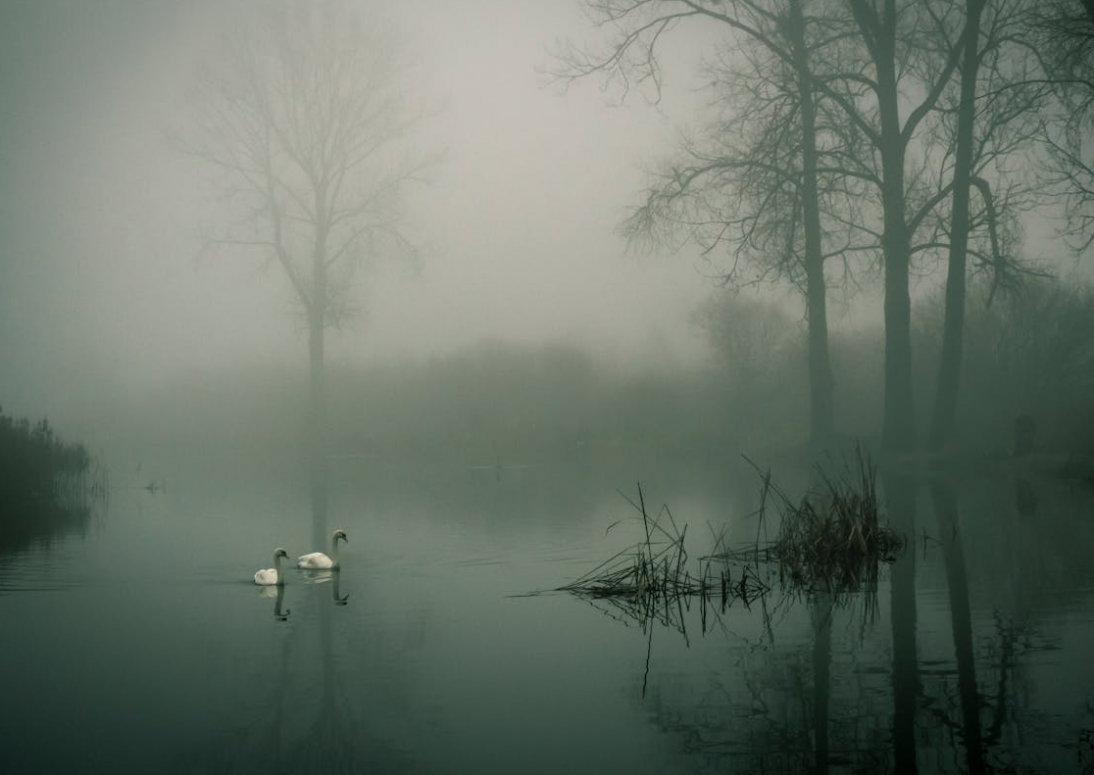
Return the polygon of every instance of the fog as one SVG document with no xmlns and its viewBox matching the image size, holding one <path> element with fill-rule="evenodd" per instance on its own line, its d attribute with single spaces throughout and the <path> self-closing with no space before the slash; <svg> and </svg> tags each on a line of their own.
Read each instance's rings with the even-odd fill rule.
<svg viewBox="0 0 1094 775">
<path fill-rule="evenodd" d="M 630 772 L 910 772 L 1093 771 L 1094 597 L 1094 283 L 1069 244 L 1094 242 L 1094 160 L 1088 155 L 1094 92 L 1076 87 L 1094 29 L 1091 3 L 902 1 L 892 26 L 864 3 L 578 0 L 0 0 L 0 607 L 4 762 L 10 772 Z M 760 14 L 751 39 L 718 49 L 733 12 Z M 586 73 L 572 40 L 620 55 Z M 547 75 L 562 60 L 575 80 L 564 89 Z M 390 44 L 394 71 L 368 69 Z M 1048 25 L 1029 25 L 1033 8 L 1049 8 Z M 264 36 L 288 18 L 293 36 Z M 681 7 L 708 17 L 678 24 Z"/>
<path fill-rule="evenodd" d="M 514 357 L 512 348 L 577 348 L 596 363 L 626 373 L 685 374 L 715 362 L 731 371 L 789 427 L 806 407 L 803 299 L 783 283 L 748 292 L 786 311 L 764 362 L 737 358 L 695 320 L 726 261 L 715 252 L 709 260 L 692 247 L 645 252 L 629 246 L 617 231 L 655 167 L 708 106 L 701 65 L 719 34 L 710 24 L 681 25 L 660 49 L 664 88 L 658 101 L 640 87 L 627 95 L 591 76 L 563 88 L 548 76 L 560 41 L 604 41 L 577 3 L 528 0 L 413 0 L 385 8 L 363 4 L 395 47 L 400 92 L 420 117 L 408 142 L 431 159 L 424 184 L 406 191 L 404 216 L 415 257 L 374 255 L 353 279 L 353 318 L 327 335 L 326 356 L 334 393 L 351 405 L 363 370 L 401 368 L 407 380 L 464 372 L 465 366 L 427 364 L 488 345 L 509 348 L 489 368 Z M 222 225 L 223 181 L 172 141 L 189 130 L 196 78 L 231 28 L 265 3 L 51 0 L 0 5 L 0 298 L 0 405 L 10 416 L 48 417 L 78 438 L 95 433 L 145 401 L 177 400 L 197 387 L 232 383 L 239 399 L 275 381 L 306 379 L 308 325 L 280 266 L 242 250 L 209 251 L 205 236 Z M 846 433 L 876 433 L 880 425 L 882 351 L 872 343 L 881 330 L 881 270 L 859 268 L 849 296 L 831 288 L 829 322 L 838 361 L 836 418 Z M 1024 214 L 1022 259 L 1067 277 L 1090 275 L 1069 253 L 1050 209 Z M 929 320 L 917 337 L 917 407 L 930 407 L 938 336 Z M 943 287 L 944 266 L 924 261 L 911 273 L 912 297 L 918 304 Z M 666 393 L 682 404 L 701 391 L 712 407 L 723 401 L 717 373 L 701 387 L 679 385 Z M 866 344 L 840 345 L 840 333 L 871 327 Z M 1019 397 L 1000 403 L 998 417 L 1018 409 Z M 665 426 L 710 421 L 666 417 Z M 742 404 L 737 414 L 761 416 Z"/>
<path fill-rule="evenodd" d="M 199 234 L 216 200 L 209 172 L 173 148 L 167 137 L 183 122 L 187 86 L 227 15 L 217 2 L 105 1 L 101 2 L 5 2 L 0 9 L 0 177 L 0 397 L 8 412 L 79 420 L 96 411 L 98 398 L 124 385 L 134 389 L 239 365 L 304 365 L 307 338 L 281 271 L 249 256 L 202 256 Z M 588 25 L 574 4 L 487 0 L 456 3 L 421 0 L 399 4 L 395 25 L 406 67 L 407 93 L 430 113 L 418 130 L 418 141 L 445 156 L 407 203 L 418 262 L 383 262 L 357 278 L 359 316 L 328 338 L 331 365 L 442 355 L 487 337 L 520 343 L 578 342 L 614 362 L 681 363 L 701 357 L 702 347 L 688 321 L 688 312 L 710 289 L 704 264 L 693 255 L 634 255 L 613 232 L 643 180 L 643 167 L 671 140 L 680 117 L 672 112 L 694 96 L 685 88 L 657 108 L 638 98 L 617 106 L 590 81 L 563 92 L 538 72 L 551 63 L 546 49 L 558 38 L 588 36 Z M 695 65 L 684 55 L 672 76 L 687 84 Z"/>
</svg>

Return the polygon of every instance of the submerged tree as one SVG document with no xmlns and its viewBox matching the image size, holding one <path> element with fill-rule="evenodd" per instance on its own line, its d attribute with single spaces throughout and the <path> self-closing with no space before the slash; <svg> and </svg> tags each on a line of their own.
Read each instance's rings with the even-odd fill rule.
<svg viewBox="0 0 1094 775">
<path fill-rule="evenodd" d="M 370 258 L 412 251 L 400 210 L 407 187 L 420 180 L 425 163 L 410 154 L 409 136 L 422 117 L 405 106 L 389 29 L 374 20 L 364 18 L 345 0 L 284 0 L 263 6 L 263 15 L 246 19 L 244 27 L 226 38 L 226 49 L 204 69 L 194 99 L 195 125 L 181 135 L 181 148 L 214 168 L 225 197 L 224 220 L 208 238 L 213 248 L 247 250 L 281 268 L 307 324 L 310 385 L 310 452 L 314 462 L 322 456 L 325 421 L 325 334 L 355 312 L 351 294 L 355 272 Z"/>
</svg>

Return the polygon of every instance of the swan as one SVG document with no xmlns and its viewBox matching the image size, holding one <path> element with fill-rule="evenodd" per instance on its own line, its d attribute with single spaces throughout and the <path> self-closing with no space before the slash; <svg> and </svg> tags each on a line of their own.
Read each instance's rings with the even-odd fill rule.
<svg viewBox="0 0 1094 775">
<path fill-rule="evenodd" d="M 305 569 L 336 569 L 340 567 L 339 560 L 338 543 L 339 539 L 348 542 L 348 538 L 345 531 L 341 529 L 333 531 L 332 540 L 331 557 L 321 552 L 315 552 L 302 555 L 298 558 L 297 567 Z"/>
<path fill-rule="evenodd" d="M 280 561 L 282 557 L 289 558 L 286 550 L 282 548 L 277 548 L 274 553 L 274 568 L 260 569 L 254 575 L 254 581 L 256 585 L 269 586 L 276 585 L 281 586 L 283 582 L 280 571 Z"/>
</svg>

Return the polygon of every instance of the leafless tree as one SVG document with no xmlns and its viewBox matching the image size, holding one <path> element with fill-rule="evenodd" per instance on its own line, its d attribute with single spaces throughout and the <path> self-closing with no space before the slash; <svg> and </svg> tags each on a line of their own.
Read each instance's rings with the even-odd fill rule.
<svg viewBox="0 0 1094 775">
<path fill-rule="evenodd" d="M 928 444 L 938 450 L 954 437 L 962 367 L 968 265 L 991 271 L 993 288 L 1013 289 L 1036 270 L 1023 265 L 1014 255 L 1013 223 L 1017 213 L 1036 204 L 1038 181 L 1032 180 L 1028 154 L 1040 133 L 1040 109 L 1047 97 L 1046 85 L 1032 76 L 1027 28 L 1030 4 L 1024 0 L 967 0 L 962 55 L 957 81 L 940 102 L 936 164 L 940 166 L 931 203 L 936 226 L 931 239 L 946 251 L 947 263 L 942 349 Z"/>
<path fill-rule="evenodd" d="M 670 163 L 644 194 L 642 204 L 624 227 L 631 237 L 671 238 L 680 233 L 709 251 L 726 246 L 734 259 L 734 266 L 724 277 L 732 285 L 744 284 L 737 270 L 740 260 L 759 269 L 759 279 L 786 280 L 800 288 L 807 303 L 811 437 L 816 444 L 829 440 L 833 431 L 833 385 L 828 346 L 826 260 L 821 211 L 822 167 L 819 91 L 811 61 L 819 49 L 831 44 L 832 24 L 825 16 L 834 3 L 815 2 L 809 14 L 804 0 L 590 0 L 586 4 L 595 24 L 610 35 L 604 48 L 581 48 L 571 44 L 555 53 L 561 65 L 556 75 L 567 80 L 596 76 L 621 85 L 625 95 L 635 85 L 649 86 L 656 98 L 661 90 L 660 41 L 686 20 L 720 25 L 730 41 L 719 57 L 707 66 L 716 89 L 733 91 L 736 76 L 743 76 L 739 101 L 723 94 L 725 109 L 705 137 L 685 143 L 680 161 Z"/>
<path fill-rule="evenodd" d="M 976 97 L 982 0 L 587 0 L 595 22 L 615 34 L 600 52 L 571 47 L 560 54 L 568 78 L 600 74 L 629 87 L 649 83 L 658 94 L 662 80 L 656 49 L 661 38 L 689 18 L 719 23 L 733 34 L 736 52 L 763 51 L 763 64 L 753 67 L 752 94 L 727 106 L 746 139 L 717 154 L 687 148 L 694 163 L 673 168 L 646 197 L 644 218 L 674 198 L 685 225 L 701 224 L 709 247 L 712 223 L 719 240 L 729 233 L 750 249 L 769 252 L 777 239 L 790 248 L 773 253 L 797 258 L 773 264 L 785 279 L 794 266 L 804 271 L 811 330 L 811 358 L 823 336 L 824 259 L 875 250 L 884 270 L 885 363 L 883 441 L 891 451 L 913 448 L 916 434 L 912 389 L 910 274 L 914 257 L 953 247 L 953 270 L 964 276 L 968 237 L 977 228 L 987 233 L 992 265 L 999 268 L 998 194 L 991 179 L 975 176 L 974 158 L 985 167 L 984 137 L 954 139 L 972 124 L 952 121 L 945 109 L 963 70 Z M 705 206 L 716 200 L 710 192 L 723 187 L 722 217 L 694 207 L 696 193 Z M 822 371 L 810 369 L 814 399 L 824 395 Z M 982 196 L 983 206 L 975 215 L 968 210 L 968 192 L 974 190 Z M 954 230 L 939 217 L 948 205 L 959 222 Z M 953 293 L 963 296 L 963 283 L 953 282 Z"/>
<path fill-rule="evenodd" d="M 208 247 L 221 252 L 248 252 L 281 268 L 307 323 L 309 356 L 311 452 L 315 460 L 321 455 L 325 418 L 324 350 L 327 331 L 342 324 L 355 310 L 352 294 L 354 275 L 365 262 L 379 257 L 414 253 L 400 206 L 409 186 L 419 182 L 431 159 L 413 155 L 409 140 L 424 115 L 406 106 L 390 29 L 377 19 L 365 18 L 344 0 L 281 0 L 262 5 L 262 14 L 249 18 L 225 37 L 223 49 L 205 65 L 193 93 L 193 125 L 179 132 L 181 148 L 212 168 L 223 196 L 221 218 L 208 236 Z"/>
<path fill-rule="evenodd" d="M 1094 143 L 1091 139 L 1094 135 L 1094 0 L 1046 0 L 1037 6 L 1033 26 L 1035 30 L 1033 41 L 1046 77 L 1055 85 L 1059 103 L 1059 110 L 1046 135 L 1050 159 L 1050 173 L 1066 201 L 1070 235 L 1077 250 L 1087 250 L 1094 242 Z"/>
</svg>

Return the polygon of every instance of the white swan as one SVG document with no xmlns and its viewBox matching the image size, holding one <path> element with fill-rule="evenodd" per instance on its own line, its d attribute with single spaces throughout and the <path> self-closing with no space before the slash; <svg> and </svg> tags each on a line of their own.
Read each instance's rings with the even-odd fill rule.
<svg viewBox="0 0 1094 775">
<path fill-rule="evenodd" d="M 315 552 L 302 555 L 298 558 L 297 567 L 307 569 L 336 569 L 340 568 L 338 545 L 339 539 L 349 542 L 345 531 L 337 528 L 332 535 L 332 542 L 331 557 L 321 552 Z"/>
<path fill-rule="evenodd" d="M 283 584 L 280 571 L 280 561 L 282 557 L 289 558 L 286 550 L 282 548 L 277 548 L 274 553 L 274 568 L 260 569 L 254 575 L 254 580 L 255 584 L 264 586 L 281 585 Z"/>
</svg>

